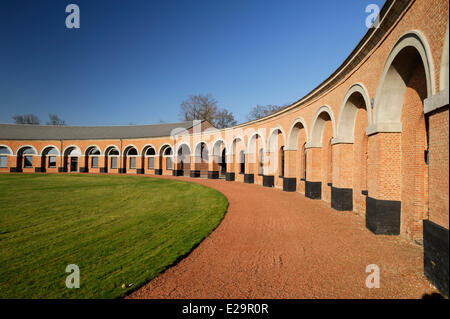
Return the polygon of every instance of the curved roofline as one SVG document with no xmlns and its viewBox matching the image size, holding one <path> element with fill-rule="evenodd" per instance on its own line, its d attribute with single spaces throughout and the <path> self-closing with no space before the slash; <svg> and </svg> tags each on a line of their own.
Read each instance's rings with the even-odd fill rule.
<svg viewBox="0 0 450 319">
<path fill-rule="evenodd" d="M 379 28 L 370 28 L 342 64 L 327 78 L 303 97 L 290 104 L 286 107 L 274 113 L 262 118 L 242 123 L 232 128 L 237 128 L 261 122 L 278 116 L 288 112 L 298 107 L 302 107 L 306 103 L 315 98 L 325 93 L 333 87 L 336 82 L 349 73 L 358 65 L 362 62 L 365 58 L 369 54 L 391 29 L 393 25 L 397 24 L 400 16 L 404 15 L 408 6 L 412 4 L 413 0 L 387 0 L 379 12 L 380 20 Z"/>
</svg>

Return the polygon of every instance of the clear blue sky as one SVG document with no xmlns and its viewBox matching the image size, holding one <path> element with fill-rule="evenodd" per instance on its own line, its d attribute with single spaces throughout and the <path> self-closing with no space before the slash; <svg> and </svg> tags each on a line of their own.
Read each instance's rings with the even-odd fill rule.
<svg viewBox="0 0 450 319">
<path fill-rule="evenodd" d="M 288 104 L 302 97 L 329 76 L 345 59 L 366 32 L 366 6 L 372 2 L 381 6 L 385 0 L 312 1 L 290 0 L 192 0 L 174 1 L 130 0 L 126 1 L 102 0 L 0 0 L 0 123 L 12 123 L 13 114 L 34 113 L 45 123 L 49 113 L 56 113 L 70 125 L 112 125 L 143 124 L 178 121 L 181 102 L 191 94 L 210 94 L 218 100 L 220 106 L 232 111 L 238 122 L 244 122 L 250 109 L 257 104 Z M 81 28 L 68 30 L 65 25 L 65 6 L 71 3 L 79 5 L 81 13 Z"/>
</svg>

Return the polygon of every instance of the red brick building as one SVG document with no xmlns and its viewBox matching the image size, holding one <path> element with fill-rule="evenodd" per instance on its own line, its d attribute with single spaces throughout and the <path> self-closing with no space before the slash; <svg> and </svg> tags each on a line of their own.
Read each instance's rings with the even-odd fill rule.
<svg viewBox="0 0 450 319">
<path fill-rule="evenodd" d="M 223 178 L 227 181 L 237 181 L 281 188 L 285 191 L 301 193 L 310 198 L 324 200 L 338 211 L 354 211 L 365 218 L 367 228 L 375 234 L 400 235 L 424 246 L 425 275 L 448 296 L 449 163 L 449 72 L 448 57 L 449 19 L 448 0 L 386 1 L 380 13 L 380 27 L 370 29 L 339 68 L 309 94 L 282 110 L 265 118 L 222 130 L 214 129 L 208 122 L 112 127 L 57 127 L 1 124 L 0 129 L 0 172 L 100 173 L 188 175 L 192 177 Z"/>
</svg>

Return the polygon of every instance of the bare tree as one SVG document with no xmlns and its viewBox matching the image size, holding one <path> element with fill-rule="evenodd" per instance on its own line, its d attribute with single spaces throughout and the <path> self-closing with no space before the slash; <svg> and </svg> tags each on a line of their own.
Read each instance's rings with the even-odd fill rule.
<svg viewBox="0 0 450 319">
<path fill-rule="evenodd" d="M 261 105 L 256 105 L 250 112 L 246 118 L 250 121 L 259 119 L 272 114 L 284 108 L 286 106 L 271 105 L 267 105 L 263 106 Z"/>
<path fill-rule="evenodd" d="M 181 114 L 182 118 L 186 121 L 201 120 L 206 120 L 212 123 L 216 114 L 218 110 L 217 102 L 211 95 L 207 94 L 208 95 L 190 95 L 189 98 L 181 103 Z"/>
<path fill-rule="evenodd" d="M 13 116 L 13 120 L 14 120 L 16 124 L 26 124 L 39 125 L 40 123 L 40 122 L 39 118 L 35 115 L 30 113 L 31 114 L 15 115 Z"/>
<path fill-rule="evenodd" d="M 223 128 L 231 126 L 237 123 L 234 118 L 233 114 L 225 109 L 220 109 L 218 106 L 218 102 L 209 94 L 205 95 L 190 95 L 187 100 L 184 100 L 181 104 L 180 117 L 185 121 L 201 120 L 205 120 L 209 122 L 217 128 Z"/>
<path fill-rule="evenodd" d="M 49 122 L 48 120 L 46 124 L 49 125 L 60 126 L 64 126 L 66 125 L 65 121 L 59 118 L 58 115 L 54 114 L 49 114 Z"/>
<path fill-rule="evenodd" d="M 220 128 L 225 128 L 233 126 L 237 124 L 237 122 L 234 118 L 233 114 L 225 109 L 222 109 L 217 112 L 215 122 L 213 125 L 217 128 L 222 129 Z"/>
</svg>

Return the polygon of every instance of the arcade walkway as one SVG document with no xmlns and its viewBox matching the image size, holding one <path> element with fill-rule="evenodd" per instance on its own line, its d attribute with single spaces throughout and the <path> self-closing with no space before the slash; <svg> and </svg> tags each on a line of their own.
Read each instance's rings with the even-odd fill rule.
<svg viewBox="0 0 450 319">
<path fill-rule="evenodd" d="M 365 228 L 364 218 L 349 212 L 339 212 L 329 208 L 326 202 L 309 200 L 299 193 L 287 193 L 277 189 L 235 182 L 177 177 L 182 180 L 192 181 L 212 187 L 224 193 L 230 204 L 227 214 L 219 227 L 183 260 L 128 297 L 133 298 L 420 298 L 424 295 L 435 292 L 423 275 L 423 248 L 397 237 L 375 236 Z M 377 264 L 380 268 L 380 288 L 367 289 L 365 285 L 367 275 L 365 271 L 368 264 Z"/>
</svg>

